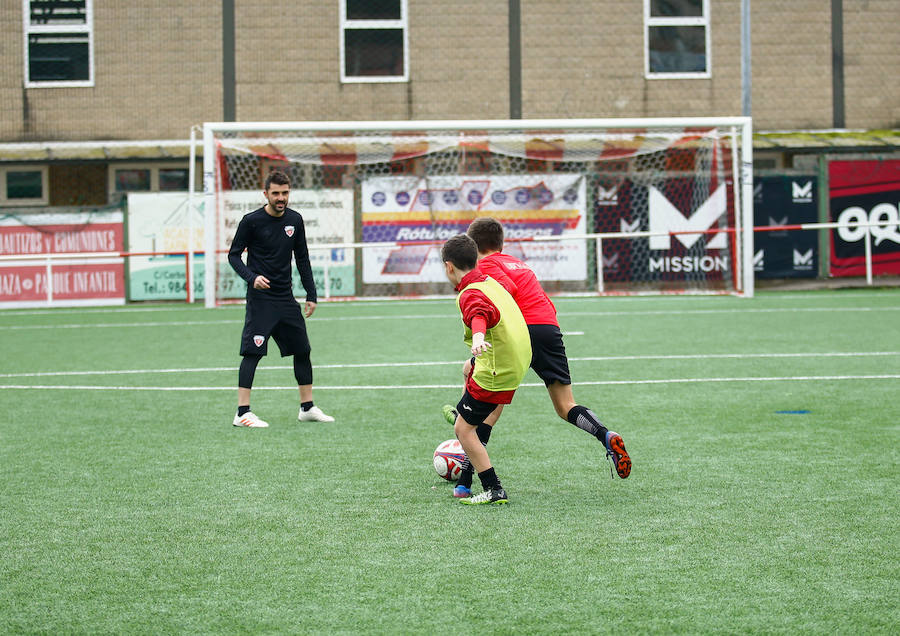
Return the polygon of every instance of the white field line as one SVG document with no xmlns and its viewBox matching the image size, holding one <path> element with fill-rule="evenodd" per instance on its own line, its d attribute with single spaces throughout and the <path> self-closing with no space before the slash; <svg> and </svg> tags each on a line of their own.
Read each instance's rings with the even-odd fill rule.
<svg viewBox="0 0 900 636">
<path fill-rule="evenodd" d="M 590 362 L 693 360 L 736 359 L 833 358 L 900 356 L 900 351 L 877 351 L 873 352 L 826 352 L 697 354 L 611 356 L 568 357 L 569 362 Z M 223 367 L 205 367 L 111 370 L 53 371 L 43 372 L 0 373 L 0 378 L 57 377 L 72 376 L 148 375 L 157 374 L 218 372 L 234 372 L 238 365 Z M 327 364 L 314 365 L 314 369 L 347 369 L 415 367 L 461 365 L 461 360 L 446 361 L 395 362 L 373 363 Z M 260 366 L 259 371 L 294 369 L 289 365 Z"/>
<path fill-rule="evenodd" d="M 186 321 L 111 323 L 76 323 L 52 325 L 14 325 L 0 326 L 0 331 L 29 330 L 77 329 L 84 328 L 98 330 L 112 328 L 155 327 L 180 326 L 204 326 L 222 324 L 238 324 L 243 323 L 243 318 L 239 319 L 228 320 Z"/>
<path fill-rule="evenodd" d="M 651 316 L 750 314 L 841 312 L 867 312 L 900 311 L 900 306 L 890 307 L 824 307 L 789 308 L 785 307 L 773 308 L 747 308 L 675 310 L 623 311 L 567 311 L 558 313 L 559 317 L 615 317 L 630 316 L 634 317 Z M 59 329 L 97 329 L 147 327 L 202 326 L 243 323 L 243 317 L 236 317 L 233 319 L 168 321 L 152 322 L 104 323 L 78 323 L 43 325 L 0 325 L 0 331 Z M 329 322 L 387 320 L 411 320 L 458 319 L 457 314 L 441 314 L 370 315 L 360 316 L 314 317 L 307 320 L 311 322 Z"/>
<path fill-rule="evenodd" d="M 85 307 L 68 308 L 6 309 L 0 315 L 5 316 L 18 316 L 78 314 L 120 314 L 189 311 L 198 309 L 197 306 L 183 305 L 112 307 L 89 308 Z M 554 300 L 559 299 L 570 303 L 589 302 L 587 303 L 601 302 L 605 304 L 618 303 L 640 303 L 657 302 L 678 303 L 682 302 L 691 303 L 699 301 L 697 296 L 662 295 L 658 296 L 647 295 L 633 296 L 612 296 L 600 297 L 592 295 L 587 296 L 579 294 L 569 295 L 564 293 L 552 296 Z M 453 296 L 449 295 L 444 299 L 386 300 L 370 300 L 360 299 L 348 302 L 360 307 L 387 306 L 417 306 L 448 303 L 452 306 Z M 758 296 L 780 300 L 809 300 L 813 297 L 807 292 L 772 292 L 764 291 Z M 853 290 L 852 298 L 872 298 L 897 297 L 897 291 L 869 291 Z M 722 297 L 709 297 L 715 302 Z M 332 301 L 336 304 L 344 304 L 344 301 Z"/>
<path fill-rule="evenodd" d="M 82 314 L 122 314 L 191 311 L 203 311 L 204 309 L 196 306 L 171 304 L 167 306 L 158 306 L 142 307 L 138 306 L 126 307 L 104 307 L 92 308 L 88 307 L 66 308 L 7 309 L 3 311 L 3 315 L 12 316 Z M 454 296 L 448 296 L 444 299 L 391 300 L 387 301 L 350 301 L 360 307 L 416 305 L 420 306 L 443 303 L 452 307 L 454 302 Z M 239 303 L 232 306 L 242 308 L 243 304 Z M 346 304 L 342 301 L 337 301 L 333 304 Z M 582 300 L 579 298 L 574 298 L 570 300 Z M 663 299 L 668 297 L 659 297 Z"/>
<path fill-rule="evenodd" d="M 744 382 L 825 381 L 880 380 L 900 380 L 900 374 L 881 374 L 875 375 L 792 376 L 743 377 L 711 378 L 679 378 L 648 380 L 641 379 L 579 382 L 579 386 L 672 384 L 688 384 Z M 175 387 L 132 386 L 48 385 L 0 385 L 0 389 L 9 390 L 68 390 L 91 391 L 176 391 L 186 392 L 223 391 L 234 392 L 234 387 L 191 387 L 185 386 Z M 447 384 L 415 385 L 368 385 L 316 386 L 316 391 L 329 390 L 345 391 L 350 390 L 396 390 L 459 389 L 459 383 Z M 287 390 L 295 393 L 296 387 L 263 387 L 254 387 L 254 391 Z M 523 383 L 520 387 L 544 387 L 543 383 Z"/>
<path fill-rule="evenodd" d="M 8 309 L 4 311 L 2 315 L 15 317 L 20 316 L 54 316 L 70 314 L 116 314 L 149 313 L 180 311 L 187 310 L 183 307 L 176 309 L 172 306 L 157 306 L 153 307 L 125 307 L 93 308 L 81 307 L 64 309 L 62 308 L 32 309 L 24 310 Z"/>
</svg>

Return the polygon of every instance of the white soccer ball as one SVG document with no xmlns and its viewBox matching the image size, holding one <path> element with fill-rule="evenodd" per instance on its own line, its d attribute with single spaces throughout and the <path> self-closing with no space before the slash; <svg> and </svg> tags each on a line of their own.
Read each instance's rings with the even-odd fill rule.
<svg viewBox="0 0 900 636">
<path fill-rule="evenodd" d="M 436 471 L 439 476 L 449 481 L 455 481 L 459 478 L 462 467 L 467 458 L 465 453 L 460 443 L 457 439 L 451 439 L 443 442 L 439 445 L 434 452 L 433 459 L 433 464 Z"/>
</svg>

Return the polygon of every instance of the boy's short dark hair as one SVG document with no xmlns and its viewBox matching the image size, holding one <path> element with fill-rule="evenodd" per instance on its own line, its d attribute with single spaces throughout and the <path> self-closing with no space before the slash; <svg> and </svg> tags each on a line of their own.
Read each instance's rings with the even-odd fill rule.
<svg viewBox="0 0 900 636">
<path fill-rule="evenodd" d="M 502 251 L 504 240 L 504 230 L 502 224 L 494 218 L 488 217 L 481 217 L 474 220 L 469 226 L 466 233 L 473 239 L 477 246 L 478 251 L 483 253 L 490 251 Z"/>
<path fill-rule="evenodd" d="M 477 263 L 478 249 L 473 239 L 465 234 L 459 234 L 447 240 L 442 247 L 441 252 L 441 256 L 442 262 L 450 262 L 458 269 L 464 271 L 469 271 L 475 269 Z"/>
<path fill-rule="evenodd" d="M 268 191 L 272 183 L 279 185 L 286 185 L 290 186 L 290 179 L 285 172 L 278 170 L 272 170 L 267 176 L 264 183 L 264 190 Z"/>
</svg>

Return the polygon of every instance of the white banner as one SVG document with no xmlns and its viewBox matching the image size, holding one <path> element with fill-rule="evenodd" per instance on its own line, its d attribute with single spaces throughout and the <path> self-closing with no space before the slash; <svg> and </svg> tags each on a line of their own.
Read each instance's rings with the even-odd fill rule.
<svg viewBox="0 0 900 636">
<path fill-rule="evenodd" d="M 201 252 L 203 248 L 203 197 L 199 195 L 194 196 L 192 210 L 188 211 L 188 194 L 184 192 L 166 192 L 162 193 L 128 193 L 128 251 L 134 253 L 177 252 Z M 129 300 L 172 300 L 186 298 L 187 262 L 184 255 L 133 256 L 129 263 Z M 203 297 L 202 257 L 198 256 L 194 259 L 195 270 L 193 284 L 195 297 Z"/>
<path fill-rule="evenodd" d="M 544 242 L 528 242 L 533 237 L 585 234 L 586 189 L 584 176 L 565 174 L 512 175 L 409 177 L 375 177 L 362 182 L 362 233 L 364 242 L 438 242 L 428 244 L 366 249 L 363 256 L 363 279 L 365 283 L 396 283 L 441 282 L 446 280 L 440 256 L 440 243 L 454 235 L 465 232 L 470 222 L 478 217 L 492 216 L 504 224 L 506 240 L 504 251 L 527 262 L 541 281 L 585 280 L 587 276 L 587 252 L 584 240 Z"/>
<path fill-rule="evenodd" d="M 353 193 L 346 190 L 292 190 L 288 205 L 303 215 L 313 272 L 320 295 L 353 295 L 354 257 L 352 250 L 340 249 L 314 250 L 316 244 L 353 242 Z M 143 193 L 128 195 L 128 252 L 200 252 L 204 250 L 204 197 L 197 195 L 194 199 L 193 210 L 188 213 L 188 193 Z M 131 300 L 159 300 L 184 298 L 186 293 L 186 261 L 184 255 L 160 256 L 131 258 L 129 275 Z M 224 191 L 218 236 L 217 250 L 228 251 L 240 218 L 267 203 L 261 191 Z M 246 285 L 229 266 L 223 254 L 219 260 L 222 286 L 227 297 L 244 297 Z M 193 285 L 196 298 L 204 297 L 204 265 L 202 256 L 195 256 Z M 295 270 L 294 290 L 301 296 L 305 296 Z"/>
<path fill-rule="evenodd" d="M 344 189 L 306 190 L 291 190 L 288 206 L 302 214 L 316 286 L 321 297 L 355 295 L 355 259 L 353 250 L 344 248 L 328 249 L 315 249 L 317 244 L 352 243 L 354 239 L 354 206 L 353 191 Z M 263 206 L 266 202 L 261 191 L 224 191 L 218 250 L 228 250 L 239 222 L 244 215 Z M 234 282 L 224 286 L 229 297 L 243 297 L 246 291 L 246 285 L 226 263 L 220 274 Z M 294 267 L 294 291 L 299 298 L 305 295 Z"/>
</svg>

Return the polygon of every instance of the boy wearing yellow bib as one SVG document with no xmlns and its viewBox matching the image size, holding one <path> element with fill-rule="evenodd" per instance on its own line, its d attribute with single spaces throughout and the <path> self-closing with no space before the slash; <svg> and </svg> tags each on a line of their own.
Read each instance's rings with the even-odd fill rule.
<svg viewBox="0 0 900 636">
<path fill-rule="evenodd" d="M 457 302 L 465 329 L 464 339 L 475 361 L 466 380 L 464 393 L 456 408 L 458 415 L 454 424 L 455 433 L 478 475 L 484 489 L 480 494 L 459 499 L 464 504 L 504 504 L 509 500 L 493 467 L 485 446 L 492 427 L 484 421 L 498 406 L 510 403 L 530 364 L 532 355 L 529 332 L 521 311 L 512 296 L 496 281 L 477 271 L 477 246 L 465 233 L 450 238 L 442 247 L 441 256 L 447 277 L 458 293 Z"/>
</svg>

